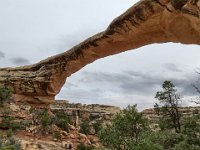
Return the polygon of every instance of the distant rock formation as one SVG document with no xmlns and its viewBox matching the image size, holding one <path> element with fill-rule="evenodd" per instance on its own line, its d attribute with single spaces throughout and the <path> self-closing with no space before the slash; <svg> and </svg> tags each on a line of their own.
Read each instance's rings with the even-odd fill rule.
<svg viewBox="0 0 200 150">
<path fill-rule="evenodd" d="M 112 120 L 112 119 L 114 116 L 115 115 L 121 111 L 120 107 L 107 105 L 96 104 L 92 104 L 88 105 L 79 103 L 69 103 L 69 102 L 64 100 L 60 101 L 61 100 L 57 100 L 49 106 L 52 112 L 57 112 L 61 111 L 63 113 L 67 116 L 72 116 L 75 118 L 78 114 L 79 120 L 83 119 L 83 120 L 87 118 L 87 119 L 91 118 L 93 122 L 96 119 L 102 120 L 104 122 Z"/>
<path fill-rule="evenodd" d="M 56 94 L 58 94 L 65 82 L 67 77 L 68 77 L 82 68 L 86 65 L 91 63 L 97 59 L 123 52 L 129 50 L 138 48 L 153 43 L 162 43 L 171 42 L 187 44 L 200 44 L 200 0 L 142 0 L 136 4 L 112 22 L 106 30 L 91 37 L 67 51 L 58 55 L 50 57 L 36 64 L 32 65 L 14 68 L 6 68 L 0 69 L 0 87 L 7 87 L 12 89 L 16 100 L 25 101 L 32 103 L 40 103 L 48 104 L 53 102 Z"/>
<path fill-rule="evenodd" d="M 150 125 L 152 129 L 158 130 L 159 128 L 159 118 L 163 116 L 161 115 L 159 116 L 153 108 L 149 108 L 151 109 L 146 109 L 142 111 L 144 115 L 144 117 L 145 117 L 150 120 L 151 124 L 152 125 Z M 191 106 L 189 107 L 179 107 L 179 112 L 181 115 L 181 119 L 190 118 L 188 117 L 197 116 L 195 117 L 200 116 L 200 106 L 195 106 L 197 107 Z M 200 122 L 200 119 L 198 119 L 198 122 Z"/>
</svg>

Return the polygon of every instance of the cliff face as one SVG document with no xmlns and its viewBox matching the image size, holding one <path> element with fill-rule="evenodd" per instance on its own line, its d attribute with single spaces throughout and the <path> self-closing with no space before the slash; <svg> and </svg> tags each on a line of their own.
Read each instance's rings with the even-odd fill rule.
<svg viewBox="0 0 200 150">
<path fill-rule="evenodd" d="M 159 117 L 158 113 L 157 115 L 155 111 L 152 107 L 152 109 L 147 109 L 143 111 L 144 117 L 146 117 L 151 123 L 151 128 L 155 130 L 160 130 L 159 125 L 159 118 L 163 116 L 161 114 Z M 198 106 L 194 107 L 179 107 L 179 112 L 181 115 L 181 119 L 183 119 L 188 118 L 194 116 L 200 116 L 200 107 Z M 198 119 L 198 122 L 200 122 L 200 119 Z"/>
<path fill-rule="evenodd" d="M 63 53 L 46 59 L 38 63 L 33 65 L 14 68 L 6 68 L 0 69 L 0 87 L 7 87 L 12 89 L 16 100 L 23 101 L 27 101 L 31 103 L 43 103 L 48 104 L 53 102 L 56 94 L 58 94 L 65 82 L 67 77 L 76 72 L 88 64 L 100 58 L 119 53 L 132 49 L 138 48 L 142 46 L 154 43 L 176 42 L 186 44 L 200 44 L 200 0 L 142 0 L 133 6 L 123 14 L 114 20 L 105 31 L 99 33 L 84 41 L 78 45 Z"/>
<path fill-rule="evenodd" d="M 79 119 L 79 123 L 76 124 L 80 124 L 80 121 L 83 120 L 87 119 L 91 119 L 91 121 L 100 120 L 103 122 L 111 121 L 115 114 L 119 113 L 121 110 L 120 108 L 116 106 L 102 105 L 98 104 L 94 104 L 86 105 L 87 104 L 82 105 L 81 103 L 69 103 L 66 101 L 60 101 L 58 100 L 56 101 L 50 105 L 51 111 L 54 112 L 61 112 L 65 114 L 67 116 L 78 117 Z"/>
</svg>

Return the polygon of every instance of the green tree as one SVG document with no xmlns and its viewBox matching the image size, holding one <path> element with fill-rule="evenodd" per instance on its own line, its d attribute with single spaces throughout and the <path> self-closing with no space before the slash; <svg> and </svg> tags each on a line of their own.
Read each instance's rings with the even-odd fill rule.
<svg viewBox="0 0 200 150">
<path fill-rule="evenodd" d="M 159 101 L 160 105 L 156 103 L 154 106 L 155 110 L 157 113 L 157 114 L 162 116 L 162 120 L 160 120 L 160 123 L 163 123 L 164 121 L 165 125 L 166 126 L 163 126 L 164 124 L 160 124 L 161 129 L 168 128 L 174 128 L 176 132 L 180 132 L 181 130 L 181 125 L 180 121 L 181 117 L 180 113 L 178 109 L 180 101 L 180 95 L 177 94 L 177 90 L 175 88 L 174 84 L 170 81 L 164 81 L 163 85 L 162 86 L 163 90 L 157 92 L 155 98 L 157 98 Z"/>
<path fill-rule="evenodd" d="M 116 115 L 112 122 L 112 124 L 104 128 L 99 132 L 99 136 L 102 143 L 105 147 L 112 149 L 120 149 L 135 150 L 135 147 L 142 141 L 143 137 L 142 138 L 143 133 L 147 131 L 149 128 L 147 119 L 143 117 L 143 114 L 138 112 L 136 108 L 136 105 L 132 106 L 129 106 Z"/>
</svg>

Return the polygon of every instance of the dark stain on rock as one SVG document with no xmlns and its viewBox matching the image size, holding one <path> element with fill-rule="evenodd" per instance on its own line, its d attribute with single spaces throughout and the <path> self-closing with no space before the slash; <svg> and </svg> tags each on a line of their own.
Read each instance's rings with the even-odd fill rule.
<svg viewBox="0 0 200 150">
<path fill-rule="evenodd" d="M 181 10 L 184 5 L 188 2 L 190 1 L 188 0 L 172 0 L 172 3 L 171 1 L 172 6 L 176 9 Z"/>
</svg>

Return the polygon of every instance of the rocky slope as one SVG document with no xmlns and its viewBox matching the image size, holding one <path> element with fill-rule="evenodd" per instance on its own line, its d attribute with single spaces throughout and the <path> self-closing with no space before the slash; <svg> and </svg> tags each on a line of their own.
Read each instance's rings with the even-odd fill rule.
<svg viewBox="0 0 200 150">
<path fill-rule="evenodd" d="M 73 104 L 66 101 L 56 101 L 49 107 L 33 107 L 27 103 L 15 103 L 12 99 L 0 106 L 0 141 L 9 141 L 9 139 L 3 140 L 7 134 L 11 135 L 11 130 L 13 135 L 14 139 L 20 146 L 22 150 L 57 150 L 76 149 L 77 145 L 82 143 L 86 146 L 91 147 L 99 147 L 100 144 L 97 135 L 98 130 L 106 123 L 109 123 L 115 114 L 120 111 L 120 108 L 114 106 L 98 105 L 97 104 L 91 105 Z"/>
<path fill-rule="evenodd" d="M 79 103 L 75 104 L 62 100 L 56 101 L 48 107 L 34 107 L 26 103 L 15 103 L 11 100 L 0 106 L 0 141 L 7 142 L 7 144 L 9 140 L 4 135 L 11 135 L 10 128 L 13 133 L 14 140 L 10 139 L 11 142 L 15 141 L 21 148 L 23 150 L 64 150 L 68 149 L 75 150 L 80 143 L 82 143 L 86 146 L 91 147 L 98 147 L 101 145 L 97 136 L 98 130 L 102 128 L 105 124 L 110 123 L 115 114 L 121 111 L 119 107 L 95 104 L 91 105 L 83 105 Z M 143 111 L 145 117 L 150 120 L 152 129 L 158 130 L 158 117 L 153 109 L 147 109 Z M 183 107 L 179 108 L 181 113 L 184 117 L 192 116 L 200 114 L 200 107 Z M 68 122 L 66 124 L 63 120 Z"/>
<path fill-rule="evenodd" d="M 141 0 L 130 8 L 123 14 L 114 20 L 112 22 L 106 30 L 89 38 L 78 45 L 63 53 L 46 59 L 38 63 L 33 65 L 14 68 L 6 68 L 0 69 L 0 87 L 7 87 L 11 89 L 15 95 L 15 99 L 21 101 L 26 101 L 30 103 L 49 104 L 53 102 L 56 94 L 58 94 L 65 82 L 67 77 L 68 77 L 82 68 L 86 65 L 100 58 L 119 53 L 132 49 L 138 48 L 142 46 L 154 43 L 160 43 L 171 42 L 187 44 L 200 44 L 200 0 Z"/>
</svg>

